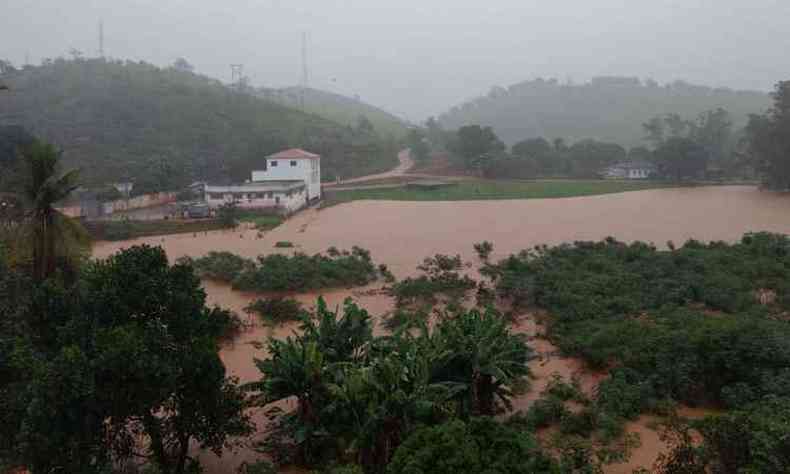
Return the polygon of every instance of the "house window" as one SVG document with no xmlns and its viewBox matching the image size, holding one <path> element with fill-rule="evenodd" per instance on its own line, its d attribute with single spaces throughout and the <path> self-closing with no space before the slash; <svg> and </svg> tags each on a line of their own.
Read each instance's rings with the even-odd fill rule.
<svg viewBox="0 0 790 474">
<path fill-rule="evenodd" d="M 268 199 L 272 199 L 273 197 L 273 192 L 268 192 L 267 191 L 266 196 Z"/>
<path fill-rule="evenodd" d="M 297 161 L 293 160 L 289 162 L 291 167 L 296 167 L 297 165 Z"/>
<path fill-rule="evenodd" d="M 278 196 L 276 197 L 275 198 L 275 202 L 276 204 L 280 204 L 280 197 Z"/>
<path fill-rule="evenodd" d="M 270 160 L 270 166 L 275 167 L 277 167 L 278 163 L 276 160 L 272 160 L 271 162 Z"/>
<path fill-rule="evenodd" d="M 214 200 L 219 200 L 223 198 L 223 195 L 220 193 L 209 193 L 209 199 Z"/>
</svg>

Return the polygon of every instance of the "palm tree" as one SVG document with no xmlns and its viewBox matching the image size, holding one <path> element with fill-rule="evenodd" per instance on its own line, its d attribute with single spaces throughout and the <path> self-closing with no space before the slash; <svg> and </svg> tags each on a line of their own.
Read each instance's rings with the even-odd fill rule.
<svg viewBox="0 0 790 474">
<path fill-rule="evenodd" d="M 510 333 L 508 324 L 499 314 L 492 310 L 481 313 L 475 309 L 445 319 L 437 325 L 434 336 L 436 340 L 435 344 L 442 349 L 442 357 L 437 363 L 438 369 L 435 376 L 438 380 L 464 384 L 466 388 L 461 394 L 459 409 L 462 416 L 490 416 L 495 414 L 498 401 L 510 408 L 510 399 L 517 393 L 526 388 L 531 373 L 527 364 L 532 359 L 533 354 L 523 335 Z"/>
<path fill-rule="evenodd" d="M 371 360 L 369 365 L 359 366 L 347 365 L 336 383 L 330 385 L 334 411 L 346 415 L 339 418 L 345 421 L 344 433 L 351 438 L 351 448 L 357 455 L 357 461 L 368 472 L 382 472 L 391 459 L 396 449 L 408 434 L 419 422 L 432 423 L 447 416 L 446 403 L 462 388 L 455 384 L 432 382 L 433 358 L 431 343 L 425 336 L 413 337 L 406 332 L 401 332 L 381 345 L 381 356 Z"/>
<path fill-rule="evenodd" d="M 19 194 L 25 209 L 25 219 L 22 227 L 24 236 L 32 247 L 34 275 L 39 280 L 45 279 L 55 271 L 59 262 L 74 264 L 87 242 L 86 232 L 77 222 L 55 209 L 55 204 L 69 196 L 77 187 L 78 172 L 74 170 L 61 174 L 57 171 L 61 154 L 51 145 L 36 141 L 22 151 L 24 172 L 21 178 L 23 185 Z"/>
<path fill-rule="evenodd" d="M 303 334 L 283 340 L 270 339 L 268 346 L 269 359 L 254 360 L 263 377 L 260 381 L 247 384 L 245 389 L 260 393 L 256 405 L 263 406 L 292 397 L 296 397 L 297 409 L 283 417 L 280 426 L 294 441 L 296 462 L 309 464 L 317 459 L 319 453 L 330 440 L 329 428 L 337 423 L 327 409 L 330 404 L 329 384 L 343 367 L 359 360 L 364 356 L 364 348 L 372 339 L 372 326 L 371 319 L 367 312 L 359 308 L 348 299 L 344 304 L 343 313 L 329 311 L 323 298 L 319 298 L 316 312 L 303 318 L 301 329 Z"/>
</svg>

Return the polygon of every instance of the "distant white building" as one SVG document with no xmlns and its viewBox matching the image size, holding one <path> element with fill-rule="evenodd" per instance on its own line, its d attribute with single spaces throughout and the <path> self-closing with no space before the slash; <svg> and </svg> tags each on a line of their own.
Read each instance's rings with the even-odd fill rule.
<svg viewBox="0 0 790 474">
<path fill-rule="evenodd" d="M 656 166 L 648 162 L 625 162 L 609 166 L 603 170 L 601 174 L 604 178 L 611 179 L 648 179 L 655 176 L 657 174 L 657 170 Z"/>
<path fill-rule="evenodd" d="M 270 209 L 288 214 L 292 213 L 321 198 L 320 156 L 300 149 L 291 149 L 266 157 L 265 170 L 252 170 L 251 181 L 243 184 L 223 186 L 205 185 L 204 190 L 205 201 L 211 209 L 215 209 L 227 203 L 234 203 L 241 208 Z"/>
<path fill-rule="evenodd" d="M 316 200 L 321 198 L 321 181 L 320 156 L 300 149 L 289 149 L 267 157 L 265 171 L 252 171 L 252 182 L 262 182 L 270 180 L 301 180 L 306 184 L 309 200 Z"/>
</svg>

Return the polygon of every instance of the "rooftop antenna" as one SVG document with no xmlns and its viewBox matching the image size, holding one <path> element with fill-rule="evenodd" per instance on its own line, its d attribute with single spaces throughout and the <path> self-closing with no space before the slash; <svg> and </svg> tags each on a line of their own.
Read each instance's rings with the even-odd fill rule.
<svg viewBox="0 0 790 474">
<path fill-rule="evenodd" d="M 307 57 L 307 41 L 308 37 L 306 32 L 302 32 L 302 67 L 301 90 L 300 104 L 303 111 L 305 107 L 305 98 L 306 92 L 309 86 L 309 75 Z"/>
<path fill-rule="evenodd" d="M 98 49 L 99 58 L 103 59 L 105 58 L 104 49 L 104 31 L 103 20 L 100 20 L 99 23 L 99 51 Z"/>
<path fill-rule="evenodd" d="M 231 81 L 232 85 L 236 90 L 240 92 L 242 88 L 243 78 L 243 64 L 231 64 L 232 79 Z"/>
</svg>

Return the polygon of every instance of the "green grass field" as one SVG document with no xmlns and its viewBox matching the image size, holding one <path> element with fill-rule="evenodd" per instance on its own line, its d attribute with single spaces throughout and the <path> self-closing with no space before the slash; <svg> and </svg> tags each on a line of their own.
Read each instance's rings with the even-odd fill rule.
<svg viewBox="0 0 790 474">
<path fill-rule="evenodd" d="M 277 227 L 284 222 L 284 218 L 280 216 L 274 215 L 264 214 L 250 210 L 243 210 L 238 212 L 238 216 L 237 217 L 239 222 L 245 222 L 252 223 L 257 230 L 270 230 Z"/>
<path fill-rule="evenodd" d="M 556 198 L 597 195 L 669 187 L 673 185 L 663 182 L 585 180 L 511 181 L 494 181 L 483 180 L 461 182 L 436 189 L 417 189 L 401 187 L 332 191 L 326 192 L 326 200 L 328 205 L 357 200 L 435 201 L 491 200 L 520 199 Z"/>
</svg>

